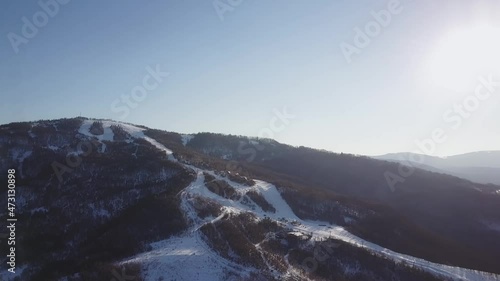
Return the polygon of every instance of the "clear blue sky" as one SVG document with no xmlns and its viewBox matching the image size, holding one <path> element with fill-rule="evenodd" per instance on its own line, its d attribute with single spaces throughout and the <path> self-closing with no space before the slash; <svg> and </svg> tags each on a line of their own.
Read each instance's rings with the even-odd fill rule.
<svg viewBox="0 0 500 281">
<path fill-rule="evenodd" d="M 436 82 L 432 57 L 443 39 L 452 32 L 485 23 L 499 27 L 500 5 L 497 1 L 401 1 L 402 12 L 392 15 L 391 22 L 348 62 L 340 47 L 342 41 L 353 45 L 356 27 L 363 28 L 374 18 L 369 12 L 387 9 L 389 1 L 360 0 L 314 1 L 283 0 L 269 1 L 245 0 L 219 17 L 211 1 L 178 0 L 122 1 L 72 1 L 59 7 L 59 11 L 25 43 L 19 44 L 17 55 L 8 36 L 12 33 L 22 36 L 23 16 L 33 23 L 33 16 L 42 9 L 36 1 L 3 1 L 0 5 L 0 90 L 2 101 L 0 108 L 0 123 L 82 116 L 114 119 L 177 132 L 193 133 L 205 131 L 256 136 L 273 120 L 273 110 L 285 107 L 295 116 L 283 131 L 274 132 L 274 138 L 282 142 L 336 151 L 370 155 L 417 150 L 415 141 L 430 137 L 435 128 L 443 128 L 447 137 L 446 141 L 437 145 L 433 155 L 448 155 L 480 150 L 499 150 L 500 89 L 460 123 L 443 120 L 443 113 L 475 92 L 473 84 L 454 89 L 448 84 Z M 123 95 L 129 95 L 134 87 L 142 85 L 143 78 L 148 74 L 146 67 L 156 67 L 171 74 L 156 87 L 124 118 L 111 108 L 112 103 Z M 457 69 L 467 68 L 466 61 L 458 60 Z M 458 73 L 450 79 L 463 80 Z M 497 39 L 500 34 L 490 34 Z"/>
</svg>

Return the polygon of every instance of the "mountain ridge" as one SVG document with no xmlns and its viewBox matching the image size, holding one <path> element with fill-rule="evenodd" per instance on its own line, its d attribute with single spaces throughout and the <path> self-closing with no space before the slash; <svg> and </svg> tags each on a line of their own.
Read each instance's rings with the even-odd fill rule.
<svg viewBox="0 0 500 281">
<path fill-rule="evenodd" d="M 391 161 L 403 164 L 411 164 L 412 166 L 436 172 L 444 173 L 463 178 L 476 182 L 484 184 L 500 184 L 500 151 L 482 151 L 478 152 L 473 152 L 446 157 L 439 157 L 405 152 L 401 153 L 393 153 L 372 157 L 375 159 Z"/>
<path fill-rule="evenodd" d="M 89 256 L 102 262 L 110 262 L 109 258 L 125 261 L 142 252 L 148 257 L 166 252 L 173 237 L 184 237 L 199 246 L 207 247 L 219 254 L 230 272 L 227 261 L 252 264 L 248 276 L 260 271 L 270 280 L 281 274 L 316 280 L 338 274 L 351 281 L 368 273 L 381 277 L 386 274 L 372 267 L 379 259 L 370 261 L 363 249 L 373 252 L 375 246 L 425 258 L 426 262 L 418 262 L 418 268 L 439 278 L 453 278 L 454 269 L 433 264 L 428 260 L 495 272 L 495 263 L 488 263 L 498 253 L 491 242 L 499 236 L 494 227 L 500 220 L 496 215 L 500 197 L 485 186 L 470 185 L 465 181 L 420 170 L 394 193 L 383 182 L 377 187 L 386 169 L 397 169 L 397 165 L 362 157 L 283 145 L 275 141 L 252 139 L 208 133 L 196 135 L 187 142 L 183 142 L 182 135 L 113 121 L 74 118 L 30 123 L 13 123 L 0 126 L 1 168 L 17 166 L 24 176 L 20 179 L 19 194 L 26 202 L 20 209 L 30 228 L 37 231 L 51 249 L 57 229 L 69 233 L 61 238 L 73 244 L 70 252 L 61 244 L 59 254 L 68 259 L 69 269 L 59 273 L 59 277 L 80 274 L 73 280 L 81 280 L 98 273 L 112 278 L 112 270 L 124 266 L 147 280 L 153 280 L 147 273 L 152 264 L 147 262 L 138 267 L 136 263 L 112 263 L 105 272 L 101 267 L 93 273 L 85 271 L 76 261 Z M 286 229 L 297 230 L 294 221 L 311 228 L 310 221 L 315 221 L 313 233 L 329 229 L 318 238 L 330 240 L 356 251 L 362 250 L 356 260 L 343 250 L 342 255 L 353 263 L 363 261 L 353 276 L 344 274 L 345 267 L 338 267 L 337 274 L 328 270 L 337 260 L 332 254 L 313 272 L 304 271 L 300 262 L 312 255 L 310 247 L 294 238 L 268 238 Z M 31 261 L 31 266 L 22 273 L 34 280 L 43 280 L 54 268 L 29 252 L 37 249 L 23 249 L 21 256 Z M 56 161 L 67 165 L 67 155 L 80 155 L 82 162 L 58 180 L 50 166 Z M 431 208 L 434 213 L 420 214 L 421 208 L 419 198 L 428 191 L 434 191 L 444 206 Z M 446 227 L 464 233 L 464 237 L 435 228 L 432 222 L 437 219 L 449 223 L 454 221 L 447 212 L 470 213 L 460 222 Z M 278 216 L 271 220 L 274 226 L 264 219 L 273 215 L 266 202 L 279 212 L 289 206 L 291 213 L 283 230 Z M 232 234 L 239 238 L 226 246 L 237 254 L 225 256 L 216 237 Z M 497 280 L 498 276 L 462 270 L 469 280 L 479 280 L 477 276 Z M 41 223 L 48 217 L 58 217 L 58 223 L 68 220 L 69 229 Z M 403 266 L 398 276 L 404 280 L 420 275 Z M 78 206 L 67 217 L 62 212 L 66 201 Z M 79 144 L 88 142 L 96 147 L 87 156 Z M 70 236 L 85 223 L 89 231 L 80 234 L 82 239 Z M 220 212 L 221 202 L 224 208 L 238 206 L 238 214 Z M 347 235 L 364 245 L 373 245 L 367 248 L 341 240 Z M 264 243 L 262 248 L 251 243 L 238 250 L 238 244 L 247 240 Z M 247 218 L 256 210 L 262 210 L 254 226 Z M 255 236 L 247 236 L 246 225 L 261 229 Z M 465 238 L 472 233 L 483 236 L 483 241 L 472 241 Z M 199 233 L 193 226 L 193 220 L 205 222 Z M 18 238 L 32 246 L 37 236 Z M 403 204 L 409 194 L 414 200 L 413 208 Z M 135 225 L 147 225 L 147 235 L 135 229 Z M 40 254 L 54 265 L 61 264 L 56 258 Z M 217 183 L 212 188 L 204 173 L 211 175 Z M 425 188 L 414 187 L 417 182 L 433 183 Z M 247 250 L 251 253 L 262 253 L 264 259 L 246 255 Z M 297 246 L 276 247 L 279 240 Z M 289 260 L 279 258 L 281 251 L 288 252 Z M 265 190 L 273 190 L 274 196 L 268 197 Z M 96 264 L 88 263 L 84 267 L 95 268 Z M 481 206 L 474 203 L 475 198 L 480 198 Z M 190 234 L 203 240 L 190 240 Z M 477 263 L 471 263 L 470 257 L 477 257 Z M 117 241 L 128 241 L 125 248 Z M 426 267 L 439 268 L 440 274 Z M 172 215 L 165 219 L 166 209 Z M 133 229 L 129 235 L 122 229 Z M 320 246 L 322 241 L 309 241 Z M 165 248 L 156 248 L 163 241 Z M 28 150 L 31 155 L 21 158 Z M 48 211 L 34 211 L 42 207 Z M 411 257 L 410 263 L 419 261 Z M 469 229 L 472 224 L 482 224 Z"/>
</svg>

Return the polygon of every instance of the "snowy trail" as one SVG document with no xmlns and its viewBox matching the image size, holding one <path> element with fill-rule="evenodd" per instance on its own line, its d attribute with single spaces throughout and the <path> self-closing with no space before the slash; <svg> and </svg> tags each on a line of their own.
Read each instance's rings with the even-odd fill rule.
<svg viewBox="0 0 500 281">
<path fill-rule="evenodd" d="M 430 262 L 426 260 L 395 252 L 358 237 L 350 233 L 342 227 L 318 221 L 305 221 L 298 218 L 293 212 L 274 185 L 261 181 L 256 181 L 256 185 L 268 202 L 272 204 L 277 210 L 276 214 L 266 214 L 270 217 L 278 218 L 283 216 L 289 220 L 295 220 L 301 223 L 302 227 L 289 224 L 289 227 L 297 231 L 307 232 L 311 232 L 316 239 L 331 237 L 348 243 L 355 246 L 367 249 L 382 256 L 390 258 L 395 261 L 404 262 L 432 273 L 449 277 L 455 280 L 468 280 L 473 281 L 500 280 L 500 276 L 484 272 L 444 265 Z M 321 226 L 318 224 L 327 225 L 333 228 L 328 228 L 328 226 Z"/>
<path fill-rule="evenodd" d="M 350 233 L 342 227 L 331 225 L 332 229 L 327 226 L 320 226 L 319 224 L 326 225 L 330 224 L 317 221 L 305 221 L 298 218 L 293 213 L 288 205 L 281 196 L 275 186 L 261 181 L 257 181 L 260 190 L 266 190 L 262 193 L 267 201 L 271 203 L 275 208 L 281 210 L 275 215 L 283 216 L 289 220 L 296 220 L 302 224 L 302 227 L 296 226 L 289 224 L 289 227 L 295 230 L 305 232 L 309 232 L 313 234 L 313 238 L 326 238 L 331 237 L 348 243 L 355 246 L 367 249 L 382 256 L 390 258 L 395 261 L 400 262 L 405 262 L 411 265 L 425 270 L 432 273 L 449 277 L 455 280 L 468 280 L 473 281 L 500 280 L 500 276 L 484 272 L 450 266 L 434 263 L 407 255 L 398 253 L 358 237 Z"/>
<path fill-rule="evenodd" d="M 169 279 L 176 280 L 196 281 L 217 280 L 223 280 L 228 272 L 246 275 L 250 273 L 247 268 L 223 258 L 211 249 L 203 240 L 199 228 L 204 224 L 211 221 L 201 221 L 197 219 L 196 212 L 188 201 L 190 195 L 189 191 L 197 190 L 204 185 L 204 178 L 201 171 L 195 168 L 198 172 L 197 177 L 181 194 L 181 207 L 185 213 L 189 220 L 193 221 L 193 225 L 181 236 L 171 238 L 150 244 L 154 250 L 148 252 L 142 253 L 117 264 L 120 265 L 131 263 L 138 263 L 142 265 L 143 279 L 146 281 L 157 281 L 168 272 Z"/>
<path fill-rule="evenodd" d="M 222 219 L 225 214 L 232 213 L 251 212 L 261 219 L 267 217 L 278 221 L 284 217 L 288 222 L 288 227 L 296 231 L 312 233 L 314 239 L 327 238 L 331 237 L 368 250 L 378 255 L 389 258 L 397 262 L 404 262 L 410 265 L 436 275 L 443 276 L 459 281 L 500 281 L 500 275 L 457 267 L 449 266 L 430 262 L 426 260 L 395 252 L 360 238 L 350 233 L 342 227 L 318 221 L 304 221 L 297 217 L 275 186 L 269 183 L 259 180 L 255 180 L 256 184 L 251 187 L 241 185 L 224 178 L 239 193 L 243 195 L 250 190 L 258 191 L 276 209 L 276 213 L 269 213 L 257 208 L 253 209 L 239 201 L 223 198 L 208 190 L 204 183 L 204 171 L 219 179 L 223 178 L 210 171 L 206 171 L 187 164 L 182 164 L 196 172 L 197 178 L 181 193 L 182 203 L 182 208 L 187 218 L 192 221 L 193 225 L 187 234 L 183 236 L 169 239 L 151 244 L 153 251 L 140 254 L 121 263 L 138 262 L 144 265 L 144 280 L 156 280 L 165 272 L 169 272 L 170 277 L 176 276 L 181 280 L 220 280 L 225 272 L 233 270 L 245 270 L 240 266 L 221 257 L 211 249 L 200 237 L 199 229 L 203 224 L 213 222 Z M 206 221 L 199 219 L 189 200 L 193 195 L 211 199 L 223 206 L 223 214 L 217 218 Z M 144 135 L 143 129 L 133 126 L 119 123 L 132 137 L 144 139 L 160 150 L 165 152 L 171 161 L 177 161 L 170 150 L 155 140 Z M 195 270 L 186 270 L 187 267 L 179 267 L 179 259 L 190 268 Z M 109 127 L 116 122 L 103 122 L 103 126 Z M 299 225 L 291 225 L 291 221 L 299 222 Z M 204 272 L 200 278 L 199 272 Z"/>
<path fill-rule="evenodd" d="M 296 231 L 313 234 L 313 239 L 317 240 L 330 237 L 343 241 L 355 246 L 364 248 L 378 255 L 389 258 L 397 262 L 405 262 L 410 265 L 424 270 L 430 273 L 462 281 L 490 281 L 500 280 L 500 276 L 488 273 L 434 263 L 407 255 L 398 253 L 362 239 L 350 233 L 342 227 L 331 225 L 318 221 L 305 221 L 298 218 L 293 212 L 274 185 L 257 179 L 255 185 L 251 187 L 243 186 L 225 179 L 234 187 L 237 192 L 243 193 L 252 189 L 260 192 L 268 202 L 275 207 L 277 213 L 268 213 L 259 209 L 253 210 L 237 201 L 223 198 L 209 191 L 205 186 L 204 181 L 203 170 L 187 165 L 197 172 L 197 177 L 182 193 L 182 207 L 187 217 L 196 222 L 188 235 L 180 238 L 174 238 L 152 244 L 155 249 L 151 252 L 145 253 L 125 262 L 131 262 L 152 263 L 145 268 L 145 280 L 153 280 L 168 268 L 168 272 L 174 271 L 181 280 L 220 280 L 225 268 L 231 270 L 242 270 L 240 266 L 221 257 L 210 249 L 201 238 L 198 229 L 204 224 L 219 220 L 227 213 L 252 212 L 260 218 L 268 217 L 277 221 L 282 218 L 286 218 L 290 222 L 294 220 L 301 224 L 296 226 L 288 222 L 288 227 Z M 189 197 L 195 195 L 214 200 L 223 206 L 224 211 L 219 217 L 203 221 L 199 219 L 188 201 Z M 174 267 L 175 257 L 182 259 L 182 263 L 186 263 L 192 268 L 203 270 L 208 267 L 213 269 L 203 273 L 204 279 L 199 279 L 190 272 L 183 275 L 184 268 Z"/>
<path fill-rule="evenodd" d="M 289 222 L 294 220 L 300 223 L 300 226 L 295 226 L 289 223 L 287 226 L 297 231 L 313 234 L 313 239 L 318 239 L 331 237 L 348 243 L 355 246 L 367 249 L 381 256 L 389 258 L 397 262 L 403 262 L 431 273 L 448 277 L 454 280 L 485 281 L 489 280 L 493 281 L 500 280 L 500 276 L 484 272 L 445 265 L 430 262 L 426 260 L 395 252 L 363 239 L 350 233 L 342 227 L 318 221 L 304 221 L 297 217 L 293 212 L 274 185 L 263 181 L 257 180 L 255 185 L 250 188 L 259 191 L 269 203 L 275 207 L 277 213 L 267 213 L 261 210 L 252 210 L 248 207 L 237 202 L 217 196 L 206 189 L 200 177 L 197 184 L 190 187 L 190 191 L 218 201 L 221 205 L 235 209 L 236 212 L 252 212 L 262 219 L 264 215 L 275 220 L 282 218 L 286 218 Z M 243 187 L 235 182 L 230 182 L 238 192 L 239 187 L 247 191 L 249 187 Z"/>
<path fill-rule="evenodd" d="M 137 263 L 142 264 L 143 279 L 146 281 L 156 281 L 167 274 L 170 279 L 175 280 L 197 281 L 214 280 L 223 280 L 226 272 L 244 272 L 245 268 L 220 257 L 207 246 L 202 240 L 199 233 L 195 231 L 191 231 L 180 237 L 176 237 L 161 241 L 152 244 L 153 250 L 136 256 L 121 262 L 117 264 Z"/>
<path fill-rule="evenodd" d="M 292 227 L 298 231 L 303 231 L 312 232 L 314 238 L 329 237 L 343 241 L 355 246 L 367 249 L 381 256 L 386 257 L 398 262 L 403 262 L 431 273 L 452 278 L 454 280 L 484 281 L 489 280 L 500 280 L 500 276 L 484 272 L 456 267 L 430 262 L 426 260 L 399 253 L 393 251 L 368 241 L 362 239 L 348 232 L 342 227 L 336 226 L 330 229 L 326 229 L 318 227 L 316 222 L 306 221 L 303 227 Z"/>
</svg>

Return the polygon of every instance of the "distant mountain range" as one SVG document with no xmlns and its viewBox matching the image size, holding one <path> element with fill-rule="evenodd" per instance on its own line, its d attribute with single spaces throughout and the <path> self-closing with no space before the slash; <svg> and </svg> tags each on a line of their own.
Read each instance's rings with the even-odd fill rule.
<svg viewBox="0 0 500 281">
<path fill-rule="evenodd" d="M 394 153 L 373 157 L 375 159 L 395 162 L 409 165 L 434 172 L 447 174 L 463 178 L 475 182 L 485 184 L 493 184 L 500 185 L 500 151 L 481 151 L 446 157 L 438 157 L 412 153 Z"/>
</svg>

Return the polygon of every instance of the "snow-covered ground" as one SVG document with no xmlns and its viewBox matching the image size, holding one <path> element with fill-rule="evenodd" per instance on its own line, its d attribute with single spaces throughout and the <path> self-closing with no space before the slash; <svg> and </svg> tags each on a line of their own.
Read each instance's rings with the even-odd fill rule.
<svg viewBox="0 0 500 281">
<path fill-rule="evenodd" d="M 242 203 L 221 197 L 209 191 L 205 186 L 203 171 L 190 165 L 197 173 L 197 179 L 183 191 L 183 208 L 188 218 L 196 222 L 189 232 L 182 236 L 151 244 L 155 250 L 137 256 L 124 262 L 137 262 L 143 264 L 144 275 L 145 281 L 153 281 L 164 274 L 170 278 L 177 278 L 177 280 L 221 280 L 223 272 L 234 270 L 237 266 L 217 255 L 201 240 L 197 231 L 204 223 L 213 222 L 223 217 L 223 215 L 211 220 L 205 221 L 198 220 L 195 210 L 190 207 L 189 198 L 196 196 L 200 196 L 214 200 L 223 206 L 224 213 L 252 212 L 261 219 L 267 217 L 281 222 L 284 217 L 288 222 L 287 227 L 291 228 L 300 233 L 311 234 L 313 239 L 319 240 L 331 237 L 369 250 L 378 255 L 389 258 L 397 262 L 404 262 L 433 274 L 444 276 L 457 280 L 482 281 L 487 280 L 500 280 L 500 276 L 488 273 L 433 263 L 425 260 L 398 253 L 362 239 L 350 233 L 341 227 L 318 221 L 304 221 L 296 216 L 274 185 L 257 179 L 255 186 L 249 187 L 227 180 L 241 195 L 250 190 L 254 190 L 262 194 L 267 201 L 277 209 L 275 213 L 265 212 L 258 207 L 252 208 Z M 209 172 L 217 178 L 221 177 Z M 175 261 L 180 258 L 180 262 Z"/>
<path fill-rule="evenodd" d="M 22 178 L 24 177 L 23 172 L 23 166 L 24 160 L 30 156 L 31 156 L 32 152 L 33 151 L 25 151 L 23 154 L 18 157 L 19 165 L 18 170 L 20 174 L 21 179 Z"/>
<path fill-rule="evenodd" d="M 92 137 L 96 137 L 99 141 L 113 141 L 114 139 L 114 134 L 110 127 L 112 126 L 110 125 L 124 125 L 121 123 L 119 123 L 111 121 L 101 121 L 104 132 L 102 135 L 95 135 L 90 132 L 90 129 L 92 125 L 95 121 L 91 120 L 84 120 L 78 132 L 81 134 Z"/>
<path fill-rule="evenodd" d="M 142 264 L 143 276 L 144 280 L 162 280 L 161 277 L 165 280 L 191 280 L 195 281 L 208 280 L 222 280 L 227 270 L 234 267 L 233 271 L 237 272 L 239 268 L 235 267 L 229 262 L 210 250 L 206 244 L 201 239 L 198 232 L 191 232 L 181 237 L 177 237 L 151 244 L 153 250 L 139 255 L 119 264 L 130 263 L 138 263 Z"/>
<path fill-rule="evenodd" d="M 183 145 L 186 146 L 194 137 L 194 135 L 188 134 L 182 134 L 181 136 Z"/>
<path fill-rule="evenodd" d="M 191 280 L 195 281 L 226 280 L 229 273 L 233 273 L 236 276 L 244 276 L 250 273 L 247 268 L 225 259 L 220 256 L 216 253 L 202 240 L 199 228 L 203 222 L 197 220 L 197 214 L 188 201 L 190 196 L 195 195 L 190 191 L 199 191 L 200 187 L 204 187 L 204 180 L 201 170 L 196 180 L 191 183 L 182 193 L 182 207 L 186 214 L 194 223 L 190 229 L 184 235 L 157 242 L 150 244 L 152 250 L 138 255 L 117 264 L 122 265 L 129 263 L 138 263 L 142 265 L 143 277 L 145 281 L 158 281 L 162 276 L 166 280 Z"/>
<path fill-rule="evenodd" d="M 114 141 L 114 134 L 110 126 L 119 126 L 133 138 L 136 139 L 143 139 L 147 141 L 160 150 L 166 153 L 166 154 L 170 160 L 175 161 L 172 151 L 156 141 L 156 140 L 147 136 L 143 132 L 145 129 L 125 123 L 113 121 L 105 120 L 100 121 L 105 132 L 101 135 L 95 135 L 90 132 L 90 128 L 95 121 L 96 120 L 84 120 L 78 132 L 83 135 L 97 138 L 99 142 L 103 143 L 103 151 L 106 147 L 102 141 Z"/>
<path fill-rule="evenodd" d="M 0 280 L 13 280 L 16 278 L 20 278 L 21 275 L 26 268 L 28 268 L 28 266 L 16 266 L 15 271 L 14 273 L 10 272 L 5 269 L 5 270 L 0 271 Z"/>
</svg>

